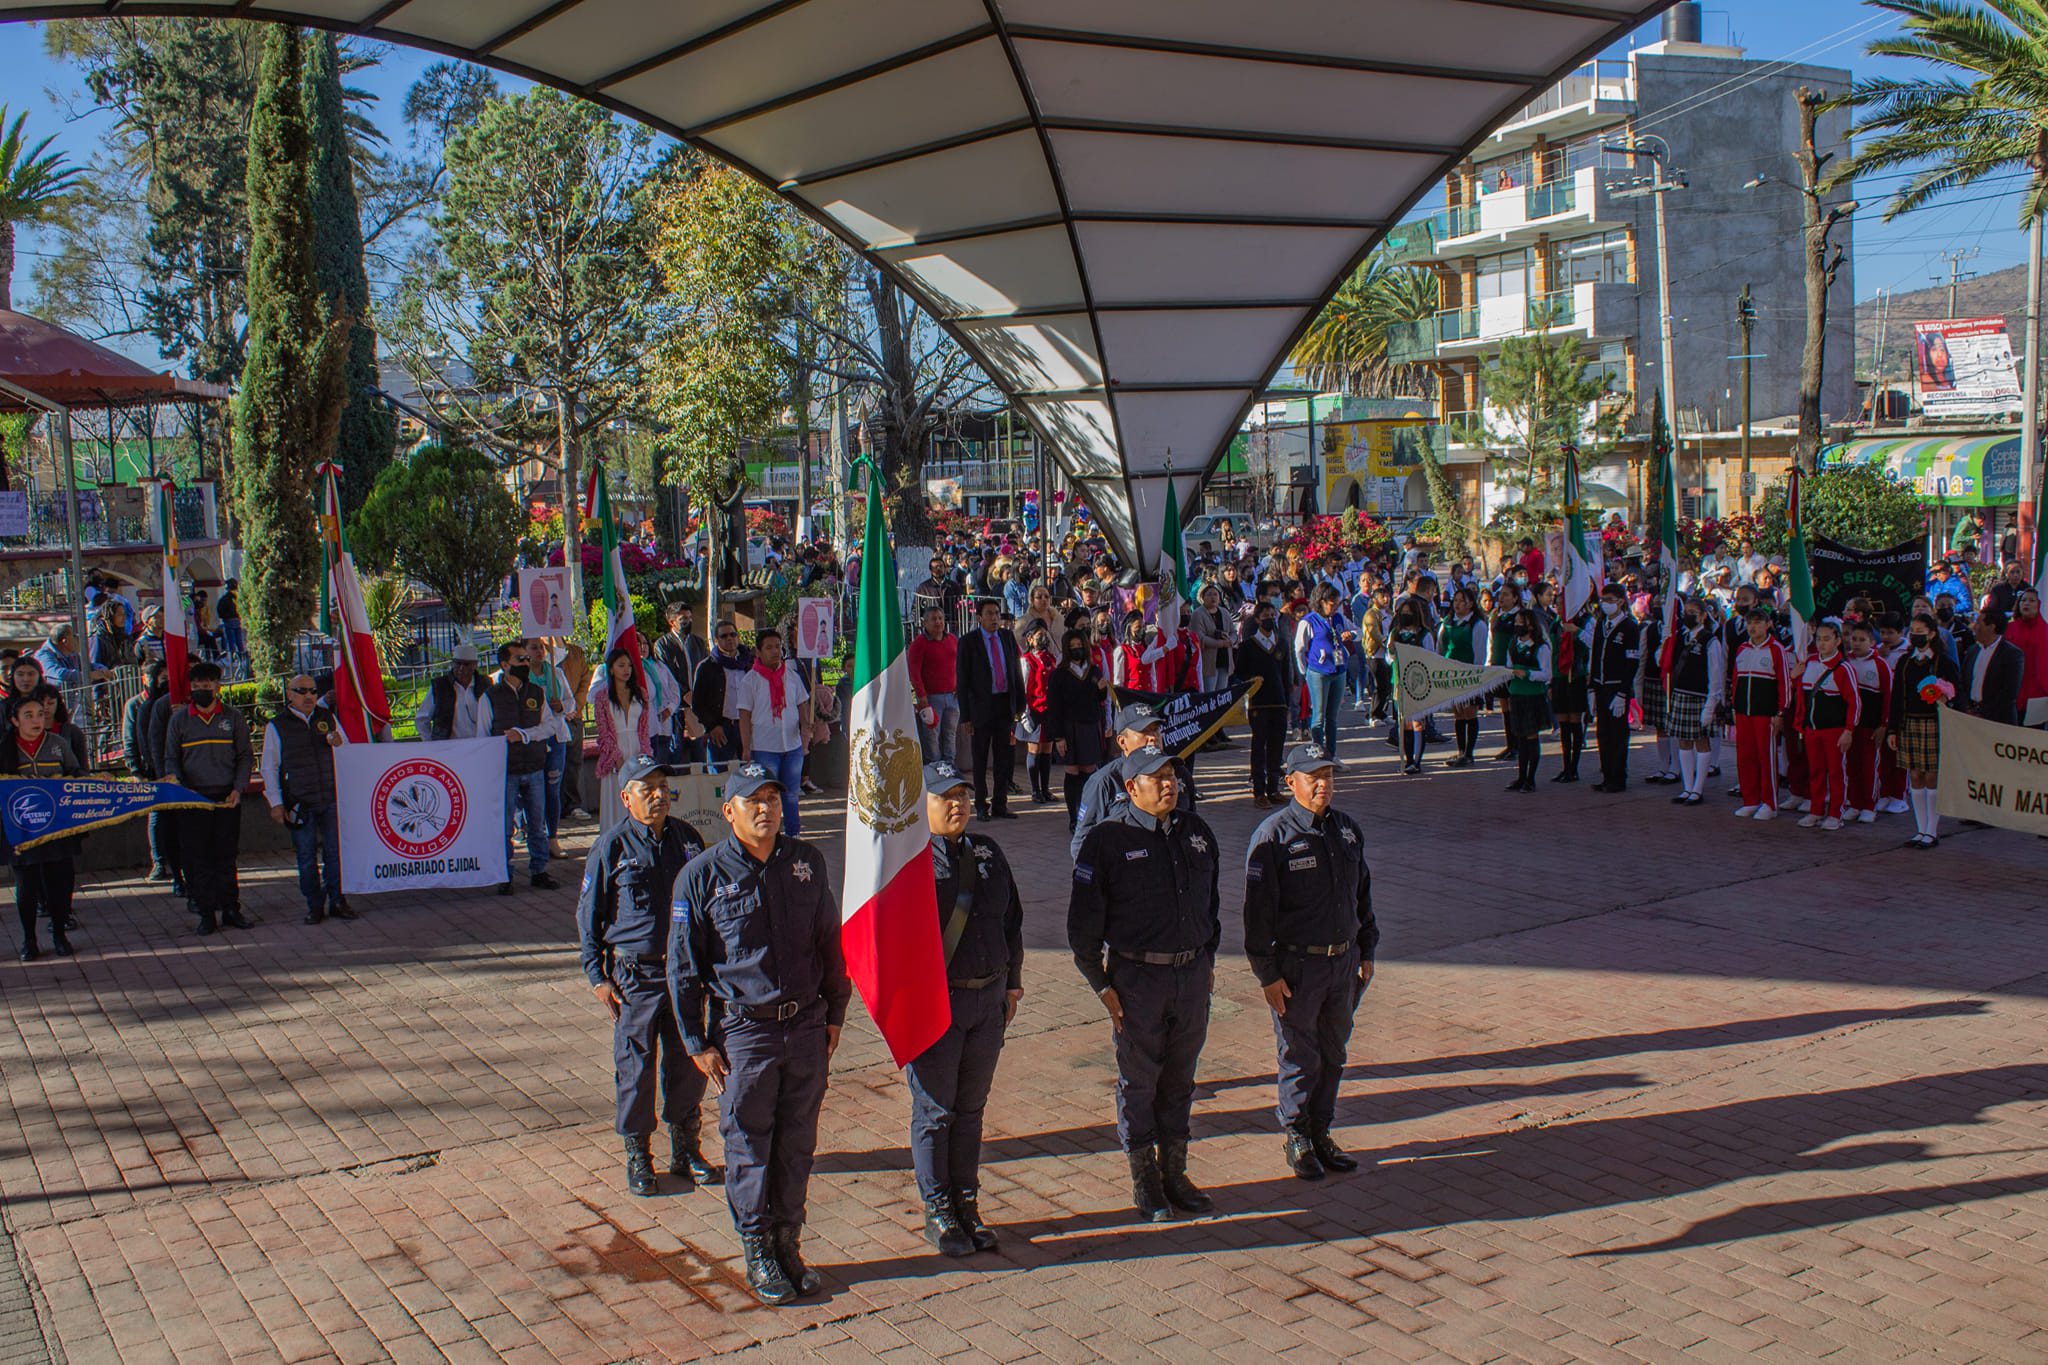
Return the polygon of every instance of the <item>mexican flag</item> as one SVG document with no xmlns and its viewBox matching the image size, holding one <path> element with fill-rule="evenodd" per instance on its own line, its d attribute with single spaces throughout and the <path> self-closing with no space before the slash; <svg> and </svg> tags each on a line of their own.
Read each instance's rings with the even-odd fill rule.
<svg viewBox="0 0 2048 1365">
<path fill-rule="evenodd" d="M 320 482 L 319 523 L 323 562 L 320 623 L 322 631 L 336 640 L 338 646 L 334 688 L 336 717 L 352 743 L 367 743 L 390 723 L 390 711 L 375 641 L 367 617 L 361 586 L 348 544 L 339 495 L 340 465 L 328 461 L 315 469 Z"/>
<path fill-rule="evenodd" d="M 592 461 L 587 480 L 583 514 L 597 523 L 601 551 L 602 593 L 607 615 L 607 659 L 614 648 L 624 647 L 633 659 L 635 672 L 644 691 L 647 684 L 643 661 L 644 656 L 623 564 L 617 524 L 611 510 L 601 462 Z"/>
<path fill-rule="evenodd" d="M 1662 494 L 1662 503 L 1657 540 L 1657 556 L 1662 578 L 1660 622 L 1659 669 L 1667 680 L 1675 662 L 1678 631 L 1678 489 L 1674 443 L 1663 407 L 1662 392 L 1660 388 L 1656 393 L 1653 408 L 1652 451 L 1657 463 Z"/>
<path fill-rule="evenodd" d="M 1812 578 L 1807 555 L 1806 534 L 1803 522 L 1802 493 L 1801 489 L 1802 471 L 1795 466 L 1790 473 L 1787 497 L 1788 532 L 1787 537 L 1787 582 L 1795 656 L 1803 658 L 1807 649 L 1810 628 L 1816 617 Z"/>
<path fill-rule="evenodd" d="M 1564 448 L 1565 461 L 1564 480 L 1565 513 L 1563 562 L 1558 566 L 1561 577 L 1560 613 L 1563 620 L 1569 622 L 1599 593 L 1602 575 L 1599 561 L 1589 550 L 1582 511 L 1577 446 L 1566 444 Z"/>
<path fill-rule="evenodd" d="M 950 1026 L 950 1006 L 925 808 L 922 760 L 889 539 L 884 522 L 880 478 L 870 469 L 853 658 L 853 690 L 846 721 L 850 747 L 842 931 L 843 950 L 849 974 L 899 1067 L 925 1052 Z"/>
<path fill-rule="evenodd" d="M 157 511 L 162 543 L 162 601 L 161 624 L 168 696 L 173 703 L 185 703 L 189 697 L 188 672 L 189 659 L 184 607 L 178 583 L 179 559 L 174 510 L 174 486 L 168 478 L 154 480 Z"/>
<path fill-rule="evenodd" d="M 1161 548 L 1156 577 L 1161 593 L 1155 618 L 1163 633 L 1177 631 L 1180 624 L 1182 605 L 1191 597 L 1193 585 L 1186 566 L 1177 495 L 1177 485 L 1169 473 L 1161 537 Z"/>
</svg>

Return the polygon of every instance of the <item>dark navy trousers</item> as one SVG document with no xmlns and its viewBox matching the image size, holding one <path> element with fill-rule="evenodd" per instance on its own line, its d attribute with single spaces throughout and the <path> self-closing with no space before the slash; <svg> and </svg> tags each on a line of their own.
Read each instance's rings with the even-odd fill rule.
<svg viewBox="0 0 2048 1365">
<path fill-rule="evenodd" d="M 912 1097 L 911 1146 L 918 1188 L 926 1202 L 949 1197 L 953 1190 L 977 1191 L 983 1118 L 1004 1039 L 1007 990 L 1002 977 L 981 988 L 954 988 L 950 992 L 952 1023 L 944 1034 L 905 1068 Z"/>
<path fill-rule="evenodd" d="M 1123 1027 L 1114 1034 L 1119 1075 L 1116 1094 L 1119 1139 L 1126 1152 L 1189 1138 L 1195 1073 L 1208 1028 L 1214 968 L 1213 956 L 1206 954 L 1181 967 L 1146 965 L 1110 954 L 1107 971 L 1124 1011 Z"/>
<path fill-rule="evenodd" d="M 1358 980 L 1359 954 L 1355 947 L 1338 958 L 1282 955 L 1283 977 L 1292 991 L 1284 1012 L 1273 1015 L 1278 1055 L 1278 1119 L 1283 1126 L 1327 1129 L 1332 1123 L 1360 991 Z"/>
<path fill-rule="evenodd" d="M 623 1003 L 613 1032 L 617 1102 L 616 1131 L 627 1136 L 651 1135 L 656 1129 L 656 1090 L 659 1085 L 661 1118 L 670 1125 L 679 1125 L 697 1110 L 706 1091 L 707 1079 L 686 1054 L 669 998 L 664 965 L 627 959 L 614 964 L 612 982 Z"/>
<path fill-rule="evenodd" d="M 729 1015 L 724 1019 L 722 1045 L 730 1069 L 721 1107 L 721 1130 L 727 1167 L 726 1189 L 735 1227 L 742 1236 L 766 1236 L 779 1226 L 801 1227 L 805 1221 L 808 1180 L 813 1169 L 820 1111 L 827 1083 L 828 1047 L 825 1005 L 817 1000 L 784 1022 L 746 1020 Z"/>
</svg>

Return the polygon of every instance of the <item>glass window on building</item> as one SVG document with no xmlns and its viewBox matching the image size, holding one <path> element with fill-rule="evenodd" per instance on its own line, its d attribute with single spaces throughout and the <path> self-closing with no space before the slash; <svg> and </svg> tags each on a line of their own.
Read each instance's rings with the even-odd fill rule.
<svg viewBox="0 0 2048 1365">
<path fill-rule="evenodd" d="M 1529 152 L 1525 151 L 1474 166 L 1475 180 L 1482 193 L 1496 193 L 1523 188 L 1532 183 L 1533 162 Z"/>
<path fill-rule="evenodd" d="M 1489 299 L 1526 296 L 1531 289 L 1532 255 L 1528 249 L 1480 259 L 1477 266 L 1477 297 L 1482 302 Z"/>
<path fill-rule="evenodd" d="M 1628 238 L 1625 230 L 1615 230 L 1552 244 L 1553 277 L 1560 286 L 1585 282 L 1606 283 L 1630 283 Z"/>
<path fill-rule="evenodd" d="M 1606 381 L 1611 392 L 1620 392 L 1629 388 L 1627 348 L 1623 342 L 1604 342 L 1597 346 L 1590 354 L 1583 373 L 1589 381 Z"/>
</svg>

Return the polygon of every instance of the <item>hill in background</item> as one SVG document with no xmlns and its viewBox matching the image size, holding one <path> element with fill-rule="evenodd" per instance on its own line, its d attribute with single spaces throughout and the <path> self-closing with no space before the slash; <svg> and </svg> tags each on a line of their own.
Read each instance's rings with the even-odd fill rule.
<svg viewBox="0 0 2048 1365">
<path fill-rule="evenodd" d="M 2016 356 L 2023 351 L 2027 273 L 2023 264 L 1960 282 L 1957 288 L 1956 316 L 1960 318 L 2005 316 Z M 1884 366 L 1886 375 L 1895 385 L 1905 384 L 1913 323 L 1948 317 L 1948 286 L 1936 285 L 1928 288 L 1892 294 Z M 1868 377 L 1874 372 L 1882 307 L 1879 298 L 1860 301 L 1856 307 L 1857 375 Z"/>
</svg>

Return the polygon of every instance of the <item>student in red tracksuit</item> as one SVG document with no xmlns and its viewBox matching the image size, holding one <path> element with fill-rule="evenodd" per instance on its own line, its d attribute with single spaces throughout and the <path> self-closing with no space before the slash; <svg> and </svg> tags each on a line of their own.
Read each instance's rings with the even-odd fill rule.
<svg viewBox="0 0 2048 1365">
<path fill-rule="evenodd" d="M 1878 798 L 1878 757 L 1884 751 L 1884 727 L 1890 713 L 1891 669 L 1876 652 L 1877 634 L 1873 622 L 1867 618 L 1858 620 L 1848 628 L 1849 651 L 1848 663 L 1859 690 L 1858 718 L 1847 760 L 1847 797 L 1843 819 L 1871 823 L 1876 817 Z"/>
<path fill-rule="evenodd" d="M 1746 617 L 1747 637 L 1738 647 L 1731 673 L 1731 707 L 1735 716 L 1735 746 L 1742 805 L 1735 811 L 1738 817 L 1766 820 L 1774 819 L 1778 809 L 1777 742 L 1791 690 L 1790 665 L 1784 648 L 1773 635 L 1773 614 L 1766 608 L 1752 607 Z"/>
<path fill-rule="evenodd" d="M 1847 781 L 1846 757 L 1852 743 L 1860 699 L 1856 679 L 1840 650 L 1841 628 L 1830 619 L 1813 625 L 1811 653 L 1801 672 L 1798 690 L 1798 718 L 1805 756 L 1811 810 L 1799 822 L 1801 826 L 1835 830 L 1841 829 Z"/>
</svg>

